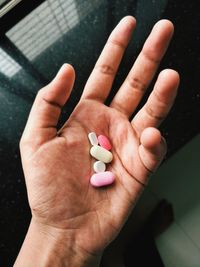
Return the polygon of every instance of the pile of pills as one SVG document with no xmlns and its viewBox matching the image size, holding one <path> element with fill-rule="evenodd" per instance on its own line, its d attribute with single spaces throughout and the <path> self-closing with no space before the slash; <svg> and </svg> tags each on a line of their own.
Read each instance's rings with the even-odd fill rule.
<svg viewBox="0 0 200 267">
<path fill-rule="evenodd" d="M 113 156 L 111 152 L 110 153 L 111 147 L 111 145 L 109 139 L 105 136 L 100 134 L 97 138 L 96 133 L 92 132 L 87 135 L 92 146 L 90 150 L 90 155 L 98 161 L 94 162 L 93 168 L 95 172 L 92 176 L 90 180 L 90 182 L 93 186 L 98 187 L 105 186 L 113 183 L 115 179 L 115 177 L 113 173 L 109 171 L 106 171 L 106 164 L 111 162 L 113 158 Z"/>
</svg>

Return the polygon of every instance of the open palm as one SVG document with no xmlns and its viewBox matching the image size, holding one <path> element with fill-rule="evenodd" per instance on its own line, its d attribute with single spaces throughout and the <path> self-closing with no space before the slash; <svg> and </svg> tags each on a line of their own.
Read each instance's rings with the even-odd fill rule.
<svg viewBox="0 0 200 267">
<path fill-rule="evenodd" d="M 157 23 L 152 31 L 134 65 L 109 107 L 104 104 L 110 90 L 121 59 L 135 25 L 135 20 L 131 17 L 126 17 L 118 25 L 111 34 L 93 71 L 87 82 L 80 101 L 63 127 L 57 132 L 56 127 L 61 109 L 68 98 L 74 82 L 74 69 L 69 65 L 65 64 L 51 83 L 39 91 L 31 111 L 28 122 L 21 140 L 21 154 L 28 192 L 29 201 L 33 217 L 38 222 L 73 235 L 76 240 L 77 246 L 92 254 L 101 252 L 118 233 L 147 182 L 149 174 L 157 168 L 163 158 L 166 150 L 165 143 L 159 131 L 156 129 L 169 111 L 175 98 L 179 80 L 178 74 L 172 70 L 165 70 L 160 73 L 153 91 L 145 104 L 130 123 L 129 119 L 136 108 L 155 73 L 160 61 L 166 50 L 173 32 L 173 25 L 168 21 L 164 20 Z M 89 155 L 90 145 L 87 136 L 89 132 L 94 132 L 98 135 L 102 134 L 108 136 L 112 144 L 113 161 L 107 166 L 107 170 L 111 170 L 116 176 L 116 180 L 113 185 L 102 188 L 95 188 L 91 186 L 89 181 L 93 171 L 93 158 Z"/>
</svg>

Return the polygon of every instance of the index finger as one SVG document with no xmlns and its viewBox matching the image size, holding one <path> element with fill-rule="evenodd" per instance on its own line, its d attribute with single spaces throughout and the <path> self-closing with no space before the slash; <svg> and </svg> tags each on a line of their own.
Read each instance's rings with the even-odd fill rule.
<svg viewBox="0 0 200 267">
<path fill-rule="evenodd" d="M 136 21 L 134 17 L 130 16 L 126 16 L 126 17 L 122 19 L 113 31 L 109 37 L 105 46 L 85 86 L 81 99 L 92 99 L 99 100 L 103 103 L 107 97 L 109 93 L 118 68 L 125 50 L 131 37 L 132 32 L 136 25 Z"/>
</svg>

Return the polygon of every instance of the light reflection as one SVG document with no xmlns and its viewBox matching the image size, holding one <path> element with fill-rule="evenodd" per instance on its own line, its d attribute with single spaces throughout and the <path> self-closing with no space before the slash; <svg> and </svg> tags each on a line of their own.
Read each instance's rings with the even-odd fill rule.
<svg viewBox="0 0 200 267">
<path fill-rule="evenodd" d="M 43 3 L 34 10 L 10 30 L 6 34 L 9 38 L 23 53 L 29 60 L 33 60 L 44 51 L 59 39 L 64 34 L 71 29 L 77 24 L 79 23 L 79 18 L 76 6 L 76 2 L 73 0 L 69 0 L 65 1 L 59 0 L 56 1 L 52 0 L 48 0 Z"/>
<path fill-rule="evenodd" d="M 30 61 L 34 60 L 38 56 L 66 33 L 74 27 L 86 16 L 93 10 L 98 7 L 101 3 L 101 1 L 95 0 L 90 3 L 89 1 L 69 0 L 48 0 L 44 2 L 23 19 L 16 25 L 6 33 L 7 37 L 15 44 Z"/>
<path fill-rule="evenodd" d="M 14 76 L 21 68 L 19 64 L 15 61 L 7 54 L 0 48 L 0 72 L 1 72 L 7 76 L 10 77 Z"/>
</svg>

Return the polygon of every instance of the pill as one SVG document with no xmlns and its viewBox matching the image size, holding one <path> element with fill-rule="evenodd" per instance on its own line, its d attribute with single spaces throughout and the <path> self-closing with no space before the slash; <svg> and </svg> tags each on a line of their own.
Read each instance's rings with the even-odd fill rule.
<svg viewBox="0 0 200 267">
<path fill-rule="evenodd" d="M 97 161 L 93 164 L 93 168 L 96 173 L 103 172 L 106 170 L 106 166 L 104 162 L 100 161 Z"/>
<path fill-rule="evenodd" d="M 94 174 L 91 176 L 90 183 L 95 187 L 99 187 L 109 185 L 113 183 L 115 179 L 115 175 L 111 172 L 109 171 L 105 171 L 107 172 L 102 172 Z"/>
<path fill-rule="evenodd" d="M 98 138 L 98 143 L 99 143 L 101 147 L 105 148 L 107 150 L 111 150 L 111 145 L 109 140 L 106 136 L 102 135 L 99 135 Z"/>
<path fill-rule="evenodd" d="M 113 157 L 112 153 L 109 151 L 105 149 L 104 148 L 97 145 L 93 145 L 95 146 L 92 146 L 90 150 L 90 154 L 96 159 L 105 163 L 108 163 L 112 161 Z"/>
<path fill-rule="evenodd" d="M 98 140 L 96 134 L 93 132 L 92 132 L 88 134 L 89 142 L 90 140 L 91 145 L 98 145 Z"/>
</svg>

